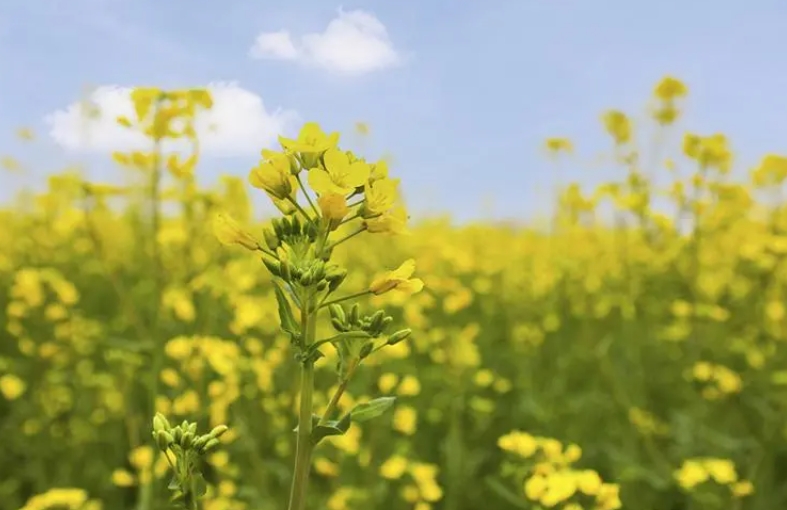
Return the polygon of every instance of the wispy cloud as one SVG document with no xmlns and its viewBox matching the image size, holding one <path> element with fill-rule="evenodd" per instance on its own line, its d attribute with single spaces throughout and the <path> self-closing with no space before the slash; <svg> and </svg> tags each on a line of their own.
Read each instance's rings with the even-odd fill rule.
<svg viewBox="0 0 787 510">
<path fill-rule="evenodd" d="M 293 61 L 320 68 L 337 74 L 352 75 L 360 75 L 389 68 L 402 63 L 403 58 L 394 46 L 383 23 L 372 14 L 365 11 L 357 10 L 346 12 L 339 9 L 337 16 L 331 21 L 323 32 L 303 34 L 296 43 L 288 30 L 259 33 L 249 52 L 249 56 L 256 59 L 272 59 Z"/>
</svg>

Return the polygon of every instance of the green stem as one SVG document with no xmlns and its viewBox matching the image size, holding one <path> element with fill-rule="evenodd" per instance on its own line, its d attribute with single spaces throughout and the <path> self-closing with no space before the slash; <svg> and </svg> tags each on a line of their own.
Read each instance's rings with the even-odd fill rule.
<svg viewBox="0 0 787 510">
<path fill-rule="evenodd" d="M 363 226 L 357 230 L 338 240 L 330 244 L 331 248 L 335 247 L 342 243 L 359 234 L 365 231 L 367 227 Z"/>
<path fill-rule="evenodd" d="M 333 395 L 318 423 L 320 425 L 324 425 L 330 418 L 336 409 L 340 400 L 347 388 L 349 382 L 357 366 L 357 362 L 350 365 L 346 375 L 341 380 L 339 386 Z"/>
<path fill-rule="evenodd" d="M 302 363 L 301 372 L 301 381 L 300 402 L 294 473 L 288 510 L 304 510 L 305 508 L 313 445 L 311 437 L 312 427 L 314 367 L 312 360 Z M 308 297 L 304 302 L 301 311 L 301 330 L 304 336 L 304 343 L 306 347 L 314 342 L 316 334 L 316 311 L 310 313 L 313 297 Z"/>
<path fill-rule="evenodd" d="M 154 296 L 155 304 L 151 320 L 152 337 L 154 342 L 152 357 L 152 364 L 149 382 L 149 401 L 150 409 L 147 416 L 153 416 L 156 411 L 156 399 L 158 395 L 160 374 L 164 361 L 163 345 L 158 342 L 158 336 L 161 302 L 163 290 L 163 266 L 158 237 L 161 221 L 161 213 L 160 209 L 162 172 L 161 163 L 161 139 L 156 137 L 154 149 L 155 156 L 150 185 L 151 227 L 151 235 L 152 241 L 151 254 L 153 269 Z M 148 483 L 141 486 L 139 510 L 151 510 L 157 477 L 153 476 Z M 156 449 L 154 456 L 154 464 L 158 459 L 160 450 Z"/>
<path fill-rule="evenodd" d="M 304 208 L 293 198 L 289 196 L 288 195 L 287 200 L 295 206 L 298 211 L 302 214 L 307 221 L 312 221 L 311 217 L 310 216 Z"/>
<path fill-rule="evenodd" d="M 364 296 L 372 292 L 369 290 L 364 290 L 364 291 L 353 294 L 339 298 L 329 301 L 321 303 L 318 308 L 328 307 L 329 305 L 339 303 L 348 300 Z"/>
<path fill-rule="evenodd" d="M 319 212 L 311 197 L 302 181 L 300 173 L 296 177 L 297 181 L 303 192 L 307 200 L 315 214 L 319 217 Z"/>
</svg>

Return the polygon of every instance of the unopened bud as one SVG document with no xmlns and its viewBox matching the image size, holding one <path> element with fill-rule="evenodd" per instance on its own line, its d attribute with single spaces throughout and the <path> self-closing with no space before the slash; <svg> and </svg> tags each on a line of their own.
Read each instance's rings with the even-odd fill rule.
<svg viewBox="0 0 787 510">
<path fill-rule="evenodd" d="M 280 240 L 273 230 L 266 228 L 263 231 L 263 236 L 267 246 L 270 250 L 274 251 L 278 248 L 280 244 Z"/>
<path fill-rule="evenodd" d="M 388 339 L 387 344 L 390 345 L 394 345 L 406 339 L 412 334 L 412 330 L 408 328 L 406 329 L 400 330 L 392 334 Z"/>
<path fill-rule="evenodd" d="M 373 350 L 374 346 L 372 342 L 367 342 L 369 343 L 364 344 L 361 349 L 359 355 L 360 359 L 363 359 L 369 356 Z"/>
<path fill-rule="evenodd" d="M 179 445 L 181 438 L 182 440 L 183 433 L 183 429 L 179 427 L 175 427 L 172 431 L 173 442 L 178 443 Z"/>
<path fill-rule="evenodd" d="M 266 268 L 275 276 L 282 277 L 282 270 L 281 265 L 279 261 L 273 257 L 263 252 L 262 261 Z"/>
<path fill-rule="evenodd" d="M 215 427 L 210 431 L 209 436 L 217 439 L 227 432 L 230 428 L 226 425 L 222 424 Z"/>
<path fill-rule="evenodd" d="M 348 323 L 351 324 L 358 324 L 359 320 L 359 305 L 356 303 L 351 307 L 348 319 Z"/>
<path fill-rule="evenodd" d="M 335 330 L 341 332 L 345 332 L 348 330 L 347 326 L 336 318 L 332 316 L 331 321 L 331 323 Z"/>
<path fill-rule="evenodd" d="M 379 310 L 373 314 L 369 322 L 369 330 L 374 334 L 379 333 L 382 328 L 382 323 L 385 316 L 385 312 L 383 310 Z"/>
<path fill-rule="evenodd" d="M 180 446 L 185 450 L 189 448 L 192 444 L 192 442 L 194 438 L 194 434 L 190 431 L 186 431 L 182 436 L 179 442 Z"/>
<path fill-rule="evenodd" d="M 160 430 L 169 430 L 170 426 L 165 416 L 160 413 L 156 413 L 153 419 L 153 429 L 156 433 Z"/>
<path fill-rule="evenodd" d="M 214 438 L 210 438 L 204 445 L 201 450 L 202 453 L 206 453 L 215 447 L 220 443 L 218 439 Z"/>
<path fill-rule="evenodd" d="M 343 324 L 346 323 L 346 315 L 344 310 L 342 306 L 337 303 L 329 305 L 329 310 L 331 318 L 335 318 Z"/>
<path fill-rule="evenodd" d="M 170 433 L 164 430 L 159 430 L 156 434 L 156 442 L 158 447 L 162 452 L 167 450 L 174 441 L 174 439 Z"/>
</svg>

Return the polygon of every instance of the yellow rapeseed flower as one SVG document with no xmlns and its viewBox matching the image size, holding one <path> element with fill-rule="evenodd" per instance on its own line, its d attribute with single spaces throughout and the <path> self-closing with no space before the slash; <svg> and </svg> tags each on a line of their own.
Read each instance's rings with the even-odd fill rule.
<svg viewBox="0 0 787 510">
<path fill-rule="evenodd" d="M 307 153 L 320 153 L 337 146 L 339 139 L 339 132 L 328 134 L 324 133 L 319 124 L 315 122 L 307 122 L 303 126 L 298 136 L 295 140 L 279 136 L 279 141 L 282 147 L 294 152 Z"/>
<path fill-rule="evenodd" d="M 317 202 L 323 216 L 329 222 L 331 229 L 335 229 L 339 224 L 347 215 L 350 211 L 345 196 L 341 194 L 331 192 L 319 196 Z"/>
<path fill-rule="evenodd" d="M 258 250 L 260 246 L 256 239 L 248 232 L 241 227 L 232 217 L 225 213 L 219 213 L 214 216 L 213 225 L 215 235 L 222 244 L 228 245 L 237 244 L 249 250 L 254 251 Z"/>
<path fill-rule="evenodd" d="M 616 110 L 612 110 L 605 113 L 602 118 L 606 131 L 612 136 L 616 144 L 621 145 L 628 143 L 631 139 L 632 133 L 632 127 L 629 118 L 622 112 Z"/>
<path fill-rule="evenodd" d="M 363 207 L 363 217 L 368 218 L 372 216 L 381 215 L 393 208 L 398 199 L 398 191 L 399 179 L 394 179 L 383 178 L 372 181 L 366 183 L 364 192 L 365 200 Z"/>
<path fill-rule="evenodd" d="M 309 172 L 308 181 L 313 190 L 322 195 L 330 192 L 347 195 L 365 184 L 370 175 L 370 169 L 368 164 L 362 160 L 351 161 L 348 154 L 337 149 L 328 149 L 323 156 L 325 168 L 312 168 Z"/>
<path fill-rule="evenodd" d="M 671 76 L 666 76 L 654 87 L 654 95 L 659 99 L 663 101 L 670 101 L 687 95 L 688 90 L 685 84 L 681 81 Z"/>
<path fill-rule="evenodd" d="M 401 264 L 399 268 L 381 275 L 374 279 L 370 285 L 369 290 L 376 295 L 379 295 L 390 291 L 395 290 L 408 294 L 413 294 L 419 292 L 423 289 L 424 285 L 423 281 L 416 278 L 411 280 L 411 277 L 415 271 L 415 259 L 409 259 Z"/>
<path fill-rule="evenodd" d="M 293 196 L 297 188 L 297 179 L 291 174 L 290 160 L 287 155 L 270 151 L 265 151 L 268 157 L 251 170 L 249 176 L 249 181 L 254 188 L 262 189 L 274 199 L 279 200 L 283 200 Z"/>
<path fill-rule="evenodd" d="M 366 218 L 363 223 L 369 233 L 387 233 L 399 235 L 405 234 L 409 234 L 407 227 L 408 214 L 404 207 L 400 206 L 394 208 L 390 211 L 382 214 L 381 216 L 367 219 Z"/>
</svg>

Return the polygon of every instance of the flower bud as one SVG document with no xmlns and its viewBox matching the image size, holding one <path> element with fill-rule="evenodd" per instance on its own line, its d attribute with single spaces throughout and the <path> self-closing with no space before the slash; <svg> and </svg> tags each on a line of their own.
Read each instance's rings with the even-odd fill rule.
<svg viewBox="0 0 787 510">
<path fill-rule="evenodd" d="M 263 231 L 263 236 L 267 246 L 270 250 L 275 251 L 279 247 L 280 243 L 280 239 L 276 235 L 274 231 L 266 227 Z"/>
<path fill-rule="evenodd" d="M 183 435 L 183 429 L 179 427 L 175 427 L 171 432 L 172 432 L 173 442 L 177 443 L 179 444 L 181 439 Z"/>
<path fill-rule="evenodd" d="M 348 330 L 347 326 L 336 318 L 332 316 L 331 321 L 331 323 L 335 330 L 339 332 L 344 332 L 348 331 Z"/>
<path fill-rule="evenodd" d="M 272 275 L 280 277 L 282 276 L 282 272 L 281 265 L 279 261 L 273 257 L 263 252 L 262 261 L 266 268 L 270 271 Z"/>
<path fill-rule="evenodd" d="M 330 314 L 332 319 L 334 318 L 338 320 L 342 324 L 346 323 L 347 318 L 344 309 L 339 303 L 335 303 L 328 306 Z"/>
<path fill-rule="evenodd" d="M 369 322 L 369 331 L 373 334 L 378 334 L 381 332 L 383 319 L 385 318 L 385 313 L 383 310 L 379 310 L 373 314 Z"/>
<path fill-rule="evenodd" d="M 201 449 L 201 453 L 206 453 L 215 447 L 220 443 L 218 439 L 214 438 L 210 438 L 204 445 Z"/>
<path fill-rule="evenodd" d="M 153 429 L 155 433 L 161 430 L 169 430 L 170 426 L 165 416 L 160 413 L 156 413 L 153 419 Z"/>
<path fill-rule="evenodd" d="M 229 426 L 223 424 L 215 427 L 210 431 L 209 436 L 217 439 L 220 437 L 229 430 Z"/>
<path fill-rule="evenodd" d="M 354 325 L 359 323 L 359 307 L 358 303 L 355 303 L 351 308 L 349 313 L 348 322 L 350 325 Z"/>
<path fill-rule="evenodd" d="M 179 442 L 180 445 L 184 450 L 188 449 L 191 445 L 194 438 L 194 434 L 190 431 L 186 431 L 182 436 Z"/>
<path fill-rule="evenodd" d="M 387 345 L 394 345 L 406 339 L 412 334 L 412 330 L 408 328 L 406 329 L 400 330 L 394 333 L 388 338 Z"/>
<path fill-rule="evenodd" d="M 156 434 L 156 442 L 158 447 L 162 452 L 167 450 L 174 441 L 174 439 L 170 433 L 164 430 L 159 430 Z"/>
<path fill-rule="evenodd" d="M 370 355 L 373 350 L 374 346 L 375 345 L 371 342 L 367 342 L 369 343 L 364 344 L 360 350 L 359 355 L 359 359 L 364 359 Z"/>
</svg>

